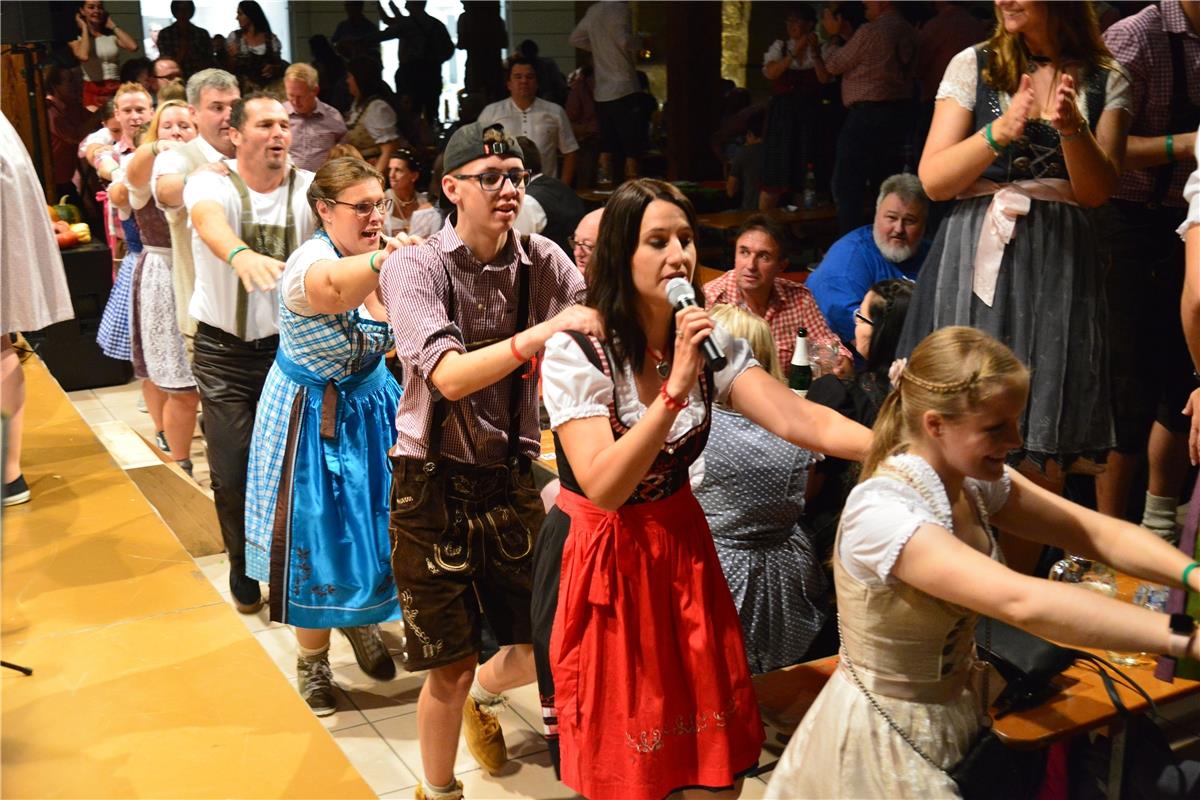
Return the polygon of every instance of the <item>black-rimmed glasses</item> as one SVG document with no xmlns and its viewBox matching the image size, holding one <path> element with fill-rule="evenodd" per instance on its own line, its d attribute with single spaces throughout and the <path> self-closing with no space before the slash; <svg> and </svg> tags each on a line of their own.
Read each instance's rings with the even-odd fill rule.
<svg viewBox="0 0 1200 800">
<path fill-rule="evenodd" d="M 494 171 L 487 171 L 475 174 L 457 174 L 452 176 L 458 180 L 472 179 L 476 180 L 484 191 L 491 192 L 498 192 L 506 179 L 511 182 L 516 190 L 526 186 L 531 175 L 531 171 L 514 169 L 506 172 Z"/>
<path fill-rule="evenodd" d="M 587 253 L 591 253 L 595 247 L 595 242 L 589 242 L 585 240 L 578 239 L 572 235 L 568 237 L 567 241 L 571 249 L 581 249 Z"/>
<path fill-rule="evenodd" d="M 859 321 L 869 326 L 874 326 L 874 322 L 859 311 L 854 311 L 854 318 Z"/>
<path fill-rule="evenodd" d="M 372 211 L 376 211 L 385 216 L 391 212 L 393 202 L 389 197 L 376 202 L 365 201 L 357 203 L 352 203 L 334 200 L 328 202 L 335 204 L 348 206 L 354 209 L 354 212 L 358 218 L 366 218 L 370 216 Z"/>
</svg>

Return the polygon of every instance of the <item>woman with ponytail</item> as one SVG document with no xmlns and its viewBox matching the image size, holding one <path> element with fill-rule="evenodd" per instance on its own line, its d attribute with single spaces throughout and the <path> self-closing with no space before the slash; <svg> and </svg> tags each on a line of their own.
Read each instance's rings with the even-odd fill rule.
<svg viewBox="0 0 1200 800">
<path fill-rule="evenodd" d="M 849 495 L 834 549 L 834 570 L 842 646 L 838 668 L 804 718 L 771 779 L 767 797 L 959 797 L 958 788 L 947 773 L 961 761 L 981 729 L 982 708 L 972 633 L 980 613 L 1061 643 L 1098 648 L 1200 657 L 1200 642 L 1162 614 L 1092 593 L 1077 586 L 1026 576 L 1005 567 L 991 527 L 1092 558 L 1149 581 L 1200 591 L 1200 575 L 1183 554 L 1143 528 L 1078 506 L 1038 486 L 1004 464 L 1009 453 L 1021 447 L 1020 423 L 1029 391 L 1029 373 L 1009 348 L 976 328 L 948 327 L 931 334 L 916 347 L 877 416 L 872 447 L 862 467 L 862 481 Z"/>
</svg>

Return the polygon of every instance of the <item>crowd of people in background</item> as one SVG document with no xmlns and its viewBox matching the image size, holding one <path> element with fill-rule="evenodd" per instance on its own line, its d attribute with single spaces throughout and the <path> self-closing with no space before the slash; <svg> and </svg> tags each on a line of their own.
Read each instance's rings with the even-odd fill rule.
<svg viewBox="0 0 1200 800">
<path fill-rule="evenodd" d="M 1200 590 L 1192 556 L 1175 548 L 1175 516 L 1200 428 L 1198 305 L 1183 293 L 1200 274 L 1200 1 L 1166 0 L 1122 17 L 1087 2 L 996 1 L 992 13 L 941 1 L 914 27 L 903 3 L 795 4 L 760 59 L 770 96 L 757 106 L 730 88 L 714 148 L 725 163 L 729 203 L 745 212 L 726 272 L 702 282 L 696 207 L 675 184 L 641 176 L 656 101 L 648 93 L 629 3 L 592 3 L 568 38 L 589 62 L 569 77 L 529 39 L 512 50 L 498 3 L 465 3 L 454 37 L 418 0 L 378 7 L 379 25 L 354 1 L 330 37 L 313 36 L 310 61 L 290 63 L 258 2 L 236 4 L 236 29 L 217 37 L 192 24 L 194 2 L 171 2 L 175 23 L 156 32 L 156 58 L 119 58 L 141 46 L 94 0 L 85 0 L 67 63 L 44 70 L 55 188 L 99 218 L 118 263 L 97 339 L 106 356 L 131 362 L 162 449 L 189 475 L 198 413 L 236 609 L 295 627 L 298 692 L 318 716 L 338 707 L 328 655 L 332 628 L 348 637 L 362 671 L 383 682 L 397 674 L 379 623 L 403 620 L 402 667 L 426 673 L 416 715 L 423 773 L 417 798 L 461 798 L 454 765 L 460 733 L 483 768 L 499 772 L 508 758 L 496 711 L 505 691 L 536 680 L 555 768 L 567 786 L 589 797 L 659 797 L 697 786 L 731 797 L 758 760 L 764 732 L 750 676 L 840 651 L 840 664 L 770 776 L 769 796 L 956 796 L 951 771 L 980 732 L 971 632 L 980 613 L 1066 643 L 1200 657 L 1200 639 L 1150 611 L 1033 577 L 1043 546 L 1094 558 L 1155 582 Z M 838 236 L 806 271 L 777 208 L 834 203 Z M 463 49 L 468 67 L 456 121 L 441 107 L 442 64 Z M 544 420 L 553 432 L 559 480 L 543 487 L 534 481 Z M 1095 511 L 1067 499 L 1069 475 L 1095 477 Z M 18 463 L 4 467 L 4 505 L 29 500 Z M 21 394 L 8 336 L 4 336 L 5 403 Z M 616 186 L 600 209 L 576 192 L 596 179 Z M 791 365 L 820 372 L 804 394 L 785 383 Z M 385 81 L 380 49 L 395 39 L 399 71 Z M 1130 495 L 1140 460 L 1150 471 L 1144 499 Z M 35 328 L 56 313 L 14 316 Z"/>
</svg>

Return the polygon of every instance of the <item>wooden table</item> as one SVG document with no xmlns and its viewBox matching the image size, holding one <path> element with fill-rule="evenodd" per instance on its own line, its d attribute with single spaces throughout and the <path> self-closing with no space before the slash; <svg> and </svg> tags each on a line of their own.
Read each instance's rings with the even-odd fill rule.
<svg viewBox="0 0 1200 800">
<path fill-rule="evenodd" d="M 1107 797 L 1120 797 L 1125 754 L 1125 733 L 1122 718 L 1108 697 L 1095 666 L 1077 662 L 1051 681 L 1060 691 L 1036 707 L 1008 714 L 995 721 L 994 730 L 1005 744 L 1016 749 L 1039 749 L 1080 734 L 1106 727 L 1110 729 L 1112 745 Z M 794 731 L 837 666 L 837 655 L 754 676 L 753 680 L 763 718 L 767 724 L 790 736 Z M 1154 677 L 1154 663 L 1120 668 L 1141 686 L 1160 708 L 1200 692 L 1200 682 L 1177 677 L 1170 684 Z M 1117 691 L 1127 708 L 1135 714 L 1146 710 L 1147 704 L 1140 696 L 1117 683 Z M 1119 590 L 1137 581 L 1123 576 L 1118 581 Z M 1105 651 L 1080 647 L 1105 658 Z"/>
<path fill-rule="evenodd" d="M 558 473 L 556 458 L 556 452 L 553 439 L 553 432 L 549 429 L 541 431 L 541 455 L 536 464 L 546 471 L 556 477 Z"/>
<path fill-rule="evenodd" d="M 763 214 L 784 225 L 809 223 L 824 223 L 836 221 L 836 207 L 829 205 L 808 209 L 798 209 L 794 211 L 783 209 L 776 209 L 764 212 L 756 211 L 733 210 L 697 215 L 697 221 L 700 226 L 721 231 L 737 230 L 752 216 Z"/>
<path fill-rule="evenodd" d="M 576 190 L 577 196 L 591 209 L 604 206 L 612 196 L 614 189 L 592 189 Z"/>
</svg>

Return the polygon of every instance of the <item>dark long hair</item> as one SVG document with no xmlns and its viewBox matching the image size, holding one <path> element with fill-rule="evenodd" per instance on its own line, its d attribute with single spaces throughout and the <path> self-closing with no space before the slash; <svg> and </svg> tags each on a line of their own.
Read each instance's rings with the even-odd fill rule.
<svg viewBox="0 0 1200 800">
<path fill-rule="evenodd" d="M 238 3 L 237 10 L 245 14 L 248 18 L 255 31 L 260 34 L 264 34 L 269 38 L 272 34 L 271 26 L 260 4 L 254 0 L 243 0 Z"/>
<path fill-rule="evenodd" d="M 885 374 L 894 360 L 902 329 L 906 318 L 914 284 L 904 279 L 888 279 L 875 283 L 870 290 L 875 295 L 869 309 L 872 326 L 868 356 L 866 362 L 867 371 Z"/>
<path fill-rule="evenodd" d="M 587 270 L 587 305 L 600 312 L 609 335 L 609 345 L 615 360 L 620 364 L 629 363 L 636 374 L 644 365 L 647 339 L 637 316 L 637 293 L 632 274 L 632 258 L 639 245 L 641 224 L 646 208 L 657 199 L 674 204 L 683 211 L 694 234 L 698 230 L 694 206 L 678 188 L 660 180 L 641 178 L 627 181 L 618 188 L 605 206 L 595 248 Z M 696 287 L 697 304 L 703 305 L 703 293 Z"/>
</svg>

